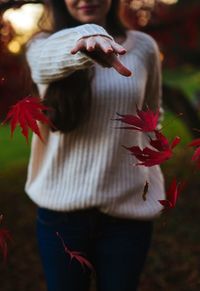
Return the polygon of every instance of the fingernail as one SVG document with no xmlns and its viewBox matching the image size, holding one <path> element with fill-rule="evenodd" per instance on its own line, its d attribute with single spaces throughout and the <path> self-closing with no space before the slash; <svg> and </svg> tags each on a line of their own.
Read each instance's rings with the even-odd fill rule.
<svg viewBox="0 0 200 291">
<path fill-rule="evenodd" d="M 112 47 L 111 49 L 110 47 L 107 51 L 108 53 L 112 53 L 113 51 Z"/>
<path fill-rule="evenodd" d="M 128 51 L 124 50 L 119 52 L 120 55 L 123 55 Z"/>
<path fill-rule="evenodd" d="M 129 77 L 133 76 L 135 74 L 132 72 L 130 72 Z"/>
</svg>

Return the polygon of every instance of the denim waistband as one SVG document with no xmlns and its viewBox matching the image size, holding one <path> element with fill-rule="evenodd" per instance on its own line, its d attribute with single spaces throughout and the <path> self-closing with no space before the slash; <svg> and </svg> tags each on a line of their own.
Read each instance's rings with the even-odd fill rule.
<svg viewBox="0 0 200 291">
<path fill-rule="evenodd" d="M 84 209 L 69 211 L 60 211 L 48 209 L 46 208 L 38 207 L 37 211 L 37 215 L 38 217 L 42 217 L 44 219 L 53 219 L 55 218 L 60 219 L 77 221 L 86 220 L 92 220 L 90 221 L 97 220 L 106 221 L 120 223 L 118 222 L 127 220 L 126 221 L 131 223 L 142 224 L 148 224 L 153 222 L 151 221 L 145 221 L 134 219 L 128 218 L 124 218 L 112 216 L 108 214 L 106 214 L 102 212 L 96 207 L 88 208 L 89 209 Z"/>
</svg>

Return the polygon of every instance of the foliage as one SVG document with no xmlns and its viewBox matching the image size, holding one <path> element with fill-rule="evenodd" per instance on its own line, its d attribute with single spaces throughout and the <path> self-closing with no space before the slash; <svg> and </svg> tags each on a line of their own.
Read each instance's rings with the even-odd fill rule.
<svg viewBox="0 0 200 291">
<path fill-rule="evenodd" d="M 17 128 L 14 137 L 14 139 L 11 139 L 9 126 L 5 126 L 0 128 L 0 160 L 1 162 L 0 173 L 5 173 L 8 169 L 8 171 L 12 169 L 14 167 L 26 166 L 28 160 L 29 152 L 30 154 L 30 149 L 24 141 L 23 137 L 20 132 L 20 128 Z"/>
<path fill-rule="evenodd" d="M 171 70 L 166 68 L 163 72 L 163 78 L 164 84 L 165 84 L 173 88 L 176 88 L 182 90 L 185 95 L 193 102 L 197 101 L 196 100 L 197 94 L 200 90 L 200 85 L 199 87 L 200 81 L 200 74 L 199 70 L 194 67 L 190 66 L 183 66 L 185 67 L 181 67 Z"/>
</svg>

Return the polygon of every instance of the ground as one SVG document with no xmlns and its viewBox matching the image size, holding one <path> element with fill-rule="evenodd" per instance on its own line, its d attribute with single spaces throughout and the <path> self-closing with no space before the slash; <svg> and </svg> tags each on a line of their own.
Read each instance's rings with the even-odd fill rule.
<svg viewBox="0 0 200 291">
<path fill-rule="evenodd" d="M 200 265 L 199 261 L 200 253 L 200 245 L 199 216 L 200 202 L 198 190 L 200 185 L 196 180 L 195 185 L 187 185 L 179 200 L 177 207 L 170 213 L 164 215 L 155 222 L 155 227 L 152 245 L 141 282 L 140 291 L 157 291 L 161 290 L 196 291 L 200 290 Z M 26 173 L 26 167 L 22 167 L 13 173 L 13 171 L 0 176 L 1 190 L 1 212 L 4 213 L 4 223 L 10 230 L 14 239 L 9 245 L 9 253 L 6 265 L 0 264 L 1 282 L 1 291 L 45 291 L 45 286 L 43 272 L 40 263 L 35 236 L 35 206 L 24 193 L 23 189 Z"/>
</svg>

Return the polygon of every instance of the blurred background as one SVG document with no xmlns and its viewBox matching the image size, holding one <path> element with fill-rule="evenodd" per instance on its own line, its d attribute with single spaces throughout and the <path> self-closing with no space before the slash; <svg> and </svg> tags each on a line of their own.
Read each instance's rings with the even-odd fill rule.
<svg viewBox="0 0 200 291">
<path fill-rule="evenodd" d="M 153 36 L 159 44 L 163 66 L 163 105 L 165 112 L 165 119 L 163 123 L 163 131 L 171 141 L 176 134 L 183 140 L 177 148 L 173 159 L 164 164 L 163 169 L 166 179 L 166 186 L 175 175 L 179 181 L 185 181 L 185 187 L 174 210 L 164 215 L 156 221 L 152 246 L 144 273 L 142 277 L 140 291 L 157 291 L 161 290 L 194 291 L 200 290 L 200 241 L 199 220 L 200 216 L 199 179 L 200 172 L 191 162 L 192 151 L 187 145 L 192 139 L 200 137 L 200 69 L 200 0 L 123 0 L 121 5 L 120 14 L 127 27 L 141 30 Z M 45 287 L 43 273 L 40 264 L 35 236 L 35 206 L 26 196 L 23 189 L 26 176 L 27 164 L 30 148 L 22 137 L 19 128 L 15 133 L 13 139 L 10 138 L 10 130 L 8 126 L 1 126 L 0 131 L 0 212 L 4 217 L 1 227 L 7 227 L 12 233 L 13 241 L 9 243 L 9 253 L 7 262 L 4 266 L 0 256 L 0 290 L 5 291 L 44 291 Z M 0 121 L 4 119 L 10 107 L 18 101 L 30 94 L 29 88 L 30 80 L 27 76 L 27 69 L 24 57 L 24 48 L 26 43 L 39 29 L 37 24 L 44 11 L 42 1 L 24 1 L 0 0 Z"/>
</svg>

